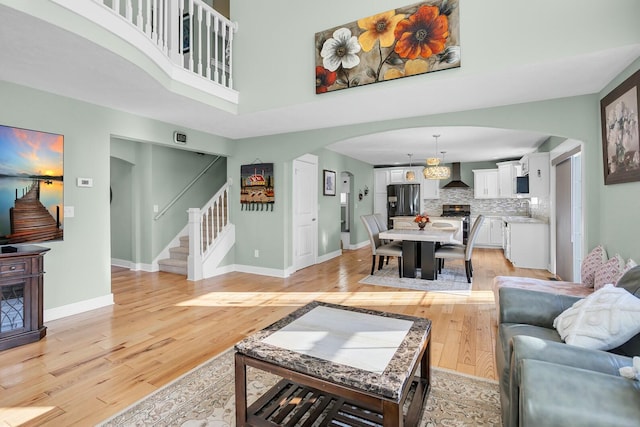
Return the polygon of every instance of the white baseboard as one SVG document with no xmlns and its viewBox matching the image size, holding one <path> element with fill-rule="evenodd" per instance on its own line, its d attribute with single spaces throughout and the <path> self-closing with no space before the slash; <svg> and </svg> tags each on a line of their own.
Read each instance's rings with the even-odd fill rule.
<svg viewBox="0 0 640 427">
<path fill-rule="evenodd" d="M 339 250 L 332 252 L 326 254 L 318 257 L 317 264 L 322 263 L 331 259 L 338 257 L 342 255 L 342 250 L 339 249 Z"/>
<path fill-rule="evenodd" d="M 113 266 L 131 269 L 133 264 L 131 261 L 113 258 L 111 260 L 111 265 Z"/>
<path fill-rule="evenodd" d="M 233 265 L 234 271 L 247 273 L 267 276 L 274 277 L 284 278 L 288 277 L 287 272 L 284 270 L 268 268 L 252 266 L 248 265 L 240 265 L 236 264 Z"/>
<path fill-rule="evenodd" d="M 344 249 L 352 250 L 356 250 L 370 245 L 370 241 L 368 240 L 354 244 L 351 244 L 347 247 Z"/>
<path fill-rule="evenodd" d="M 111 265 L 119 267 L 127 268 L 133 271 L 155 272 L 159 271 L 159 267 L 157 263 L 150 264 L 142 263 L 136 263 L 126 260 L 111 258 Z"/>
<path fill-rule="evenodd" d="M 43 319 L 45 323 L 51 321 L 92 310 L 103 307 L 113 305 L 114 301 L 113 294 L 111 293 L 100 297 L 94 298 L 58 307 L 44 310 L 43 315 Z"/>
</svg>

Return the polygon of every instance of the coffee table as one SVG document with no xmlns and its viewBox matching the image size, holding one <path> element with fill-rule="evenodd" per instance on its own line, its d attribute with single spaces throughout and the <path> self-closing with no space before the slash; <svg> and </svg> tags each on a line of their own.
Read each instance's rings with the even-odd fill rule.
<svg viewBox="0 0 640 427">
<path fill-rule="evenodd" d="M 418 425 L 430 387 L 430 320 L 416 317 L 313 301 L 235 345 L 236 426 L 317 426 L 336 425 L 393 427 Z M 247 365 L 271 373 L 283 378 L 275 386 L 260 396 L 252 404 L 248 405 L 246 375 Z"/>
</svg>

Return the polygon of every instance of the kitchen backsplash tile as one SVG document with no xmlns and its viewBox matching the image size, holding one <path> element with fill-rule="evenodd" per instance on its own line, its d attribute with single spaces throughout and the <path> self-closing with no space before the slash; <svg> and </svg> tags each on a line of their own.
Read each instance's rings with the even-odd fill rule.
<svg viewBox="0 0 640 427">
<path fill-rule="evenodd" d="M 548 220 L 550 208 L 548 198 L 537 198 L 537 203 L 531 203 L 531 199 L 525 198 L 475 199 L 473 189 L 440 189 L 440 199 L 427 199 L 423 200 L 424 211 L 431 216 L 440 216 L 442 213 L 442 204 L 469 204 L 471 208 L 471 212 L 472 216 L 480 214 L 489 214 L 509 216 L 510 215 L 526 215 L 529 208 L 531 216 L 544 220 Z M 530 208 L 527 207 L 527 202 L 530 203 Z"/>
</svg>

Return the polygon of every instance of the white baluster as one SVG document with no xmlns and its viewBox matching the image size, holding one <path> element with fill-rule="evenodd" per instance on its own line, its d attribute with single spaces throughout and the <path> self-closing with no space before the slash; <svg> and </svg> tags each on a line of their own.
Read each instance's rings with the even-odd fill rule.
<svg viewBox="0 0 640 427">
<path fill-rule="evenodd" d="M 158 41 L 158 0 L 153 0 L 153 5 L 151 13 L 152 13 L 152 39 L 157 45 Z"/>
<path fill-rule="evenodd" d="M 165 0 L 160 0 L 158 3 L 158 45 L 163 52 L 165 51 L 165 46 L 164 37 L 165 31 L 164 31 L 166 23 L 166 17 L 164 11 Z"/>
<path fill-rule="evenodd" d="M 188 268 L 188 275 L 187 279 L 193 281 L 202 279 L 202 257 L 200 247 L 201 249 L 201 221 L 202 219 L 200 209 L 196 208 L 191 208 L 188 210 L 189 216 L 189 245 Z"/>
<path fill-rule="evenodd" d="M 152 38 L 152 34 L 151 15 L 152 17 L 151 10 L 151 0 L 146 0 L 145 15 L 145 32 L 149 38 Z"/>
<path fill-rule="evenodd" d="M 115 12 L 119 15 L 120 15 L 120 0 L 113 0 L 113 2 L 112 7 Z"/>
<path fill-rule="evenodd" d="M 229 26 L 229 37 L 226 49 L 225 50 L 225 61 L 228 66 L 228 83 L 227 88 L 233 88 L 233 72 L 232 67 L 233 69 L 232 63 L 233 65 L 232 57 L 233 35 L 237 28 L 237 23 L 234 23 Z"/>
<path fill-rule="evenodd" d="M 193 16 L 194 10 L 194 4 L 193 0 L 189 0 L 189 6 L 188 10 L 190 22 L 191 22 L 189 34 L 189 44 L 190 48 L 189 61 L 189 65 L 188 69 L 193 72 L 194 68 L 194 64 L 193 59 L 194 53 L 193 38 L 194 24 L 193 26 L 194 18 L 193 20 L 194 14 Z"/>
<path fill-rule="evenodd" d="M 136 21 L 136 25 L 141 31 L 145 31 L 143 29 L 143 22 L 142 7 L 142 3 L 139 1 L 136 2 L 137 8 Z"/>
<path fill-rule="evenodd" d="M 220 82 L 219 77 L 219 42 L 218 44 L 219 37 L 220 21 L 218 17 L 214 15 L 214 31 L 213 35 L 214 39 L 214 81 L 218 83 Z"/>
<path fill-rule="evenodd" d="M 126 0 L 125 11 L 125 18 L 130 22 L 133 24 L 133 18 L 132 20 L 133 12 L 132 4 L 131 0 Z"/>
<path fill-rule="evenodd" d="M 202 64 L 202 53 L 203 49 L 202 38 L 202 19 L 203 9 L 201 5 L 198 5 L 198 23 L 197 27 L 198 31 L 198 74 L 202 76 L 203 75 Z"/>
<path fill-rule="evenodd" d="M 211 77 L 211 39 L 212 35 L 211 28 L 211 15 L 207 10 L 206 15 L 206 53 L 205 57 L 206 61 L 206 76 L 209 80 Z"/>
</svg>

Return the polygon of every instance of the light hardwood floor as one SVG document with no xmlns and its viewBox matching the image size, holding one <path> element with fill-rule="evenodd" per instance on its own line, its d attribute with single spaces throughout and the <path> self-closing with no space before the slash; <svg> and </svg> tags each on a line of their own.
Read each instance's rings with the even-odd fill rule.
<svg viewBox="0 0 640 427">
<path fill-rule="evenodd" d="M 514 275 L 545 278 L 551 274 L 541 270 L 515 269 L 504 258 L 501 250 L 479 249 L 474 250 L 474 270 L 473 290 L 470 296 L 413 291 L 358 284 L 370 269 L 370 249 L 343 252 L 343 256 L 297 272 L 286 280 L 242 273 L 233 273 L 197 282 L 187 282 L 183 276 L 167 273 L 143 273 L 120 269 L 112 269 L 112 288 L 116 305 L 47 323 L 47 337 L 39 342 L 0 352 L 0 426 L 11 425 L 89 426 L 100 422 L 212 357 L 228 349 L 245 336 L 268 325 L 297 308 L 315 299 L 333 303 L 396 312 L 432 319 L 432 365 L 495 380 L 494 354 L 496 318 L 492 281 L 496 275 Z"/>
</svg>

